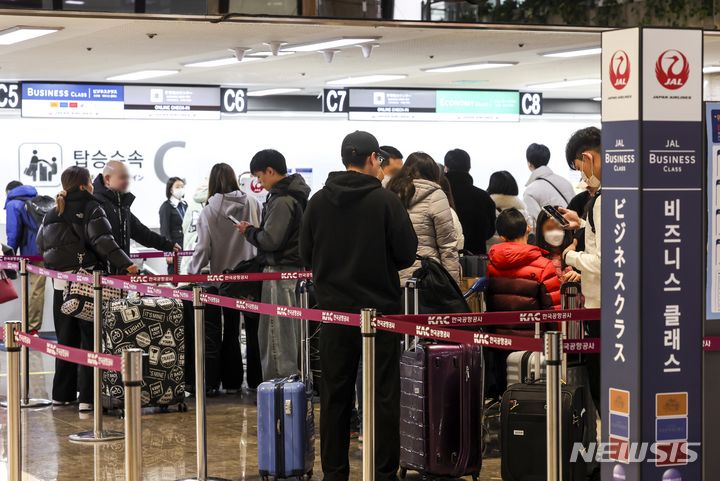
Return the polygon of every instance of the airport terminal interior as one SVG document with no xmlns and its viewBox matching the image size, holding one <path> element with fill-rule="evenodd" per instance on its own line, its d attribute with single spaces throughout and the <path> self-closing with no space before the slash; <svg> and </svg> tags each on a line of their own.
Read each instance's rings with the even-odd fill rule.
<svg viewBox="0 0 720 481">
<path fill-rule="evenodd" d="M 608 2 L 587 1 L 561 11 L 540 1 L 298 0 L 155 1 L 135 0 L 0 0 L 0 186 L 5 186 L 0 231 L 4 254 L 0 261 L 0 324 L 17 320 L 26 331 L 0 357 L 0 481 L 129 481 L 309 479 L 332 481 L 381 481 L 371 469 L 394 457 L 396 430 L 381 423 L 394 399 L 382 370 L 390 351 L 399 394 L 400 456 L 401 478 L 497 481 L 711 481 L 720 478 L 720 424 L 712 410 L 720 398 L 720 246 L 720 20 L 710 2 L 613 1 L 623 12 L 610 14 Z M 375 379 L 352 372 L 332 402 L 353 391 L 350 427 L 321 426 L 323 416 L 345 419 L 317 385 L 287 376 L 306 370 L 321 379 L 320 365 L 351 365 L 361 359 L 358 297 L 399 294 L 379 308 L 398 305 L 397 311 L 373 318 Z M 217 325 L 205 324 L 206 350 L 245 364 L 241 385 L 209 385 L 200 400 L 181 363 L 194 363 L 193 284 L 205 287 L 202 302 L 214 306 Z M 395 193 L 361 212 L 346 205 L 348 218 L 332 217 L 345 199 L 335 173 L 346 168 L 375 177 L 372 187 Z M 64 281 L 93 256 L 114 275 L 141 274 L 150 278 L 119 277 L 116 301 L 93 307 L 92 279 Z M 143 406 L 141 414 L 120 393 L 120 355 L 130 347 L 145 350 L 142 390 L 124 386 Z M 55 357 L 113 367 L 95 379 L 86 371 L 63 400 Z M 419 276 L 417 295 L 455 296 L 458 303 L 415 311 L 398 284 Z M 603 463 L 567 464 L 572 444 L 556 436 L 561 432 L 586 449 L 608 443 Z M 565 335 L 563 363 L 548 363 L 551 335 L 536 341 L 531 325 L 550 331 L 551 320 Z M 329 469 L 343 449 L 321 437 L 349 434 L 349 474 Z M 298 271 L 312 270 L 318 304 L 301 304 Z M 99 417 L 105 430 L 126 432 L 125 440 L 71 440 L 75 433 L 97 430 Z M 539 389 L 531 401 L 511 400 L 510 370 L 517 362 L 516 385 Z M 673 454 L 660 460 L 631 459 L 636 441 Z M 374 433 L 363 433 L 363 396 L 376 401 Z M 75 225 L 63 220 L 56 196 L 65 207 L 102 205 L 103 209 L 78 212 Z M 554 389 L 574 397 L 582 406 L 567 417 L 564 403 L 544 397 Z M 297 384 L 309 407 L 297 421 L 289 384 Z M 222 283 L 257 286 L 257 294 L 226 295 Z M 270 215 L 286 226 L 270 250 Z M 281 370 L 278 351 L 296 353 L 290 373 Z M 442 376 L 440 349 L 459 348 Z M 222 277 L 228 272 L 268 277 L 245 283 Z M 102 324 L 100 358 L 93 351 L 93 328 Z M 74 294 L 90 311 L 64 312 Z M 159 304 L 121 298 L 136 289 Z M 220 203 L 235 194 L 243 200 L 239 211 Z M 285 174 L 301 185 L 302 202 L 296 199 Z M 356 329 L 356 343 L 340 336 L 338 329 Z M 229 165 L 230 188 L 225 188 L 220 163 Z M 473 232 L 481 222 L 491 225 L 481 240 Z M 164 301 L 180 313 L 174 320 L 161 308 Z M 114 176 L 123 176 L 130 187 L 113 188 Z M 509 287 L 496 279 L 505 276 L 523 278 Z M 384 330 L 398 333 L 389 352 Z M 103 216 L 99 235 L 87 219 Z M 77 238 L 90 254 L 70 251 Z M 127 190 L 136 198 L 127 210 L 122 203 Z M 324 331 L 336 332 L 334 341 L 317 341 Z M 59 245 L 50 233 L 69 228 Z M 238 366 L 220 361 L 223 377 Z M 260 267 L 232 268 L 261 258 Z M 226 331 L 220 341 L 221 303 Z M 575 215 L 571 203 L 586 194 Z M 461 170 L 469 184 L 454 184 Z M 341 271 L 351 273 L 331 290 Z M 77 366 L 62 361 L 65 376 Z M 100 236 L 114 247 L 96 247 Z M 459 361 L 465 370 L 450 379 Z M 24 399 L 48 402 L 25 407 Z M 286 171 L 276 168 L 278 150 Z M 521 411 L 534 402 L 540 412 Z M 423 291 L 422 281 L 440 284 Z"/>
</svg>

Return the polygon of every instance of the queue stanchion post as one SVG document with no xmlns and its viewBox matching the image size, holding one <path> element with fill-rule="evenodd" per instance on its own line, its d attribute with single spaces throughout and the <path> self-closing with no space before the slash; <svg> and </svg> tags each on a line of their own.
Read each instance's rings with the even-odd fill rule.
<svg viewBox="0 0 720 481">
<path fill-rule="evenodd" d="M 557 331 L 550 331 L 545 333 L 544 348 L 546 359 L 546 389 L 547 411 L 546 425 L 547 463 L 547 481 L 562 481 L 562 405 L 561 396 L 562 384 L 561 380 L 563 359 L 562 338 L 562 333 Z"/>
<path fill-rule="evenodd" d="M 141 396 L 143 353 L 142 349 L 133 348 L 122 352 L 122 375 L 124 388 L 125 428 L 125 481 L 142 481 L 142 465 Z"/>
<path fill-rule="evenodd" d="M 85 443 L 93 443 L 119 441 L 124 438 L 124 433 L 116 431 L 104 430 L 103 425 L 102 394 L 101 390 L 102 378 L 102 370 L 97 364 L 93 368 L 93 430 L 76 433 L 69 436 L 69 439 L 74 442 Z M 101 353 L 102 347 L 102 341 L 101 337 L 102 329 L 102 301 L 103 297 L 102 288 L 102 271 L 93 270 L 93 311 L 94 353 Z"/>
<path fill-rule="evenodd" d="M 16 335 L 21 329 L 21 321 L 9 321 L 4 324 L 4 332 L 6 356 L 7 383 L 7 481 L 22 481 L 22 454 L 21 417 L 20 368 L 22 353 L 21 347 L 16 340 Z"/>
<path fill-rule="evenodd" d="M 375 339 L 376 331 L 375 327 L 376 309 L 362 309 L 361 314 L 362 354 L 363 367 L 362 371 L 363 393 L 363 440 L 362 463 L 363 468 L 362 477 L 363 481 L 374 481 L 375 475 L 374 429 L 375 421 Z"/>
<path fill-rule="evenodd" d="M 310 357 L 309 334 L 309 321 L 305 319 L 300 320 L 301 352 L 301 378 L 304 383 L 308 382 L 310 375 L 309 361 Z M 299 284 L 300 302 L 300 308 L 309 309 L 309 281 L 305 280 L 301 280 Z"/>
<path fill-rule="evenodd" d="M 52 405 L 51 400 L 47 399 L 30 397 L 30 352 L 29 348 L 23 345 L 21 348 L 20 366 L 22 375 L 22 393 L 21 408 L 34 408 L 47 407 Z M 22 331 L 29 334 L 29 304 L 30 290 L 29 273 L 27 269 L 27 259 L 23 258 L 19 261 L 20 284 L 21 318 Z"/>
<path fill-rule="evenodd" d="M 202 301 L 202 288 L 198 286 L 193 286 L 193 301 L 195 348 L 195 369 L 196 431 L 196 461 L 197 477 L 183 478 L 176 481 L 231 481 L 224 478 L 208 477 L 207 454 L 206 400 L 205 363 L 205 336 L 204 305 Z"/>
</svg>

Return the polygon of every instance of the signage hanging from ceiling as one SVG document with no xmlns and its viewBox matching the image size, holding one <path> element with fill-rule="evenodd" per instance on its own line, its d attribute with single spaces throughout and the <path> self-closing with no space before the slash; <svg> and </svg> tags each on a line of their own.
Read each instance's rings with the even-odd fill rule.
<svg viewBox="0 0 720 481">
<path fill-rule="evenodd" d="M 349 90 L 347 108 L 350 120 L 453 121 L 518 121 L 522 109 L 518 91 L 462 90 L 402 89 L 379 89 L 359 88 Z M 324 106 L 326 112 L 334 105 L 339 105 L 336 100 L 341 97 L 338 90 L 333 98 L 326 90 Z"/>
<path fill-rule="evenodd" d="M 125 93 L 124 109 L 126 118 L 157 119 L 180 119 L 203 120 L 216 120 L 220 118 L 220 90 L 216 87 L 157 86 L 141 86 L 129 85 L 124 87 Z"/>
<path fill-rule="evenodd" d="M 124 91 L 122 85 L 100 84 L 41 83 L 28 83 L 22 82 L 22 117 L 49 118 L 123 118 L 123 99 Z"/>
</svg>

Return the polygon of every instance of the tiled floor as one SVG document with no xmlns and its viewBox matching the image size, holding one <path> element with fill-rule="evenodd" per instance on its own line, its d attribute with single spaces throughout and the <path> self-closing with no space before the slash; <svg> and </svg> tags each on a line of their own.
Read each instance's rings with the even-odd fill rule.
<svg viewBox="0 0 720 481">
<path fill-rule="evenodd" d="M 77 407 L 23 410 L 23 464 L 28 480 L 56 481 L 124 481 L 124 446 L 122 442 L 97 446 L 72 444 L 67 435 L 92 428 L 92 415 L 78 415 Z M 234 481 L 245 480 L 257 480 L 256 409 L 251 395 L 242 396 L 223 396 L 208 401 L 207 418 L 209 475 L 221 477 Z M 144 480 L 149 481 L 172 481 L 195 476 L 195 416 L 191 398 L 189 413 L 176 412 L 147 414 L 142 417 L 143 464 Z M 32 397 L 47 398 L 52 380 L 53 361 L 32 352 L 31 367 Z M 351 449 L 351 480 L 361 480 L 361 450 L 358 442 L 353 442 Z M 485 460 L 481 477 L 482 481 L 499 480 L 499 458 L 492 458 Z M 0 425 L 1 429 L 0 456 L 4 461 L 7 455 L 6 442 L 7 438 L 5 410 L 0 408 Z M 5 396 L 5 353 L 0 351 L 0 398 Z M 105 416 L 106 429 L 122 430 L 122 421 L 113 416 Z M 315 468 L 315 479 L 321 479 L 321 470 L 318 455 Z M 0 468 L 0 481 L 5 480 L 5 467 Z M 408 479 L 420 479 L 417 475 L 408 474 Z"/>
</svg>

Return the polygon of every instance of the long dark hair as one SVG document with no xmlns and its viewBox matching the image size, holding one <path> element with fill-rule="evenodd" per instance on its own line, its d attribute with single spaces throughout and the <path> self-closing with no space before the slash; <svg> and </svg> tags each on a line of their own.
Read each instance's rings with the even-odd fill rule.
<svg viewBox="0 0 720 481">
<path fill-rule="evenodd" d="M 86 168 L 77 166 L 71 166 L 64 170 L 61 176 L 61 182 L 63 190 L 57 194 L 56 199 L 57 209 L 59 214 L 63 214 L 65 207 L 65 203 L 66 197 L 69 193 L 80 190 L 80 186 L 86 186 L 90 184 L 91 178 L 90 172 Z"/>
<path fill-rule="evenodd" d="M 439 184 L 441 188 L 446 195 L 448 199 L 449 204 L 452 209 L 455 210 L 455 204 L 451 186 L 450 182 L 444 174 L 441 174 Z"/>
<path fill-rule="evenodd" d="M 551 253 L 559 251 L 561 252 L 572 243 L 573 237 L 573 233 L 570 231 L 565 231 L 565 235 L 563 243 L 560 247 L 555 247 L 548 244 L 545 240 L 543 232 L 543 227 L 546 222 L 553 218 L 543 210 L 541 210 L 536 222 L 535 235 L 535 244 L 539 247 Z"/>
<path fill-rule="evenodd" d="M 387 188 L 398 195 L 401 201 L 406 208 L 411 207 L 411 202 L 415 192 L 414 180 L 419 179 L 427 180 L 438 183 L 440 182 L 440 169 L 435 161 L 429 154 L 422 152 L 414 152 L 408 156 L 402 168 L 390 181 Z"/>
<path fill-rule="evenodd" d="M 216 194 L 225 194 L 239 190 L 240 190 L 236 174 L 231 166 L 225 163 L 218 163 L 213 166 L 209 175 L 208 188 L 208 199 L 209 199 Z"/>
</svg>

